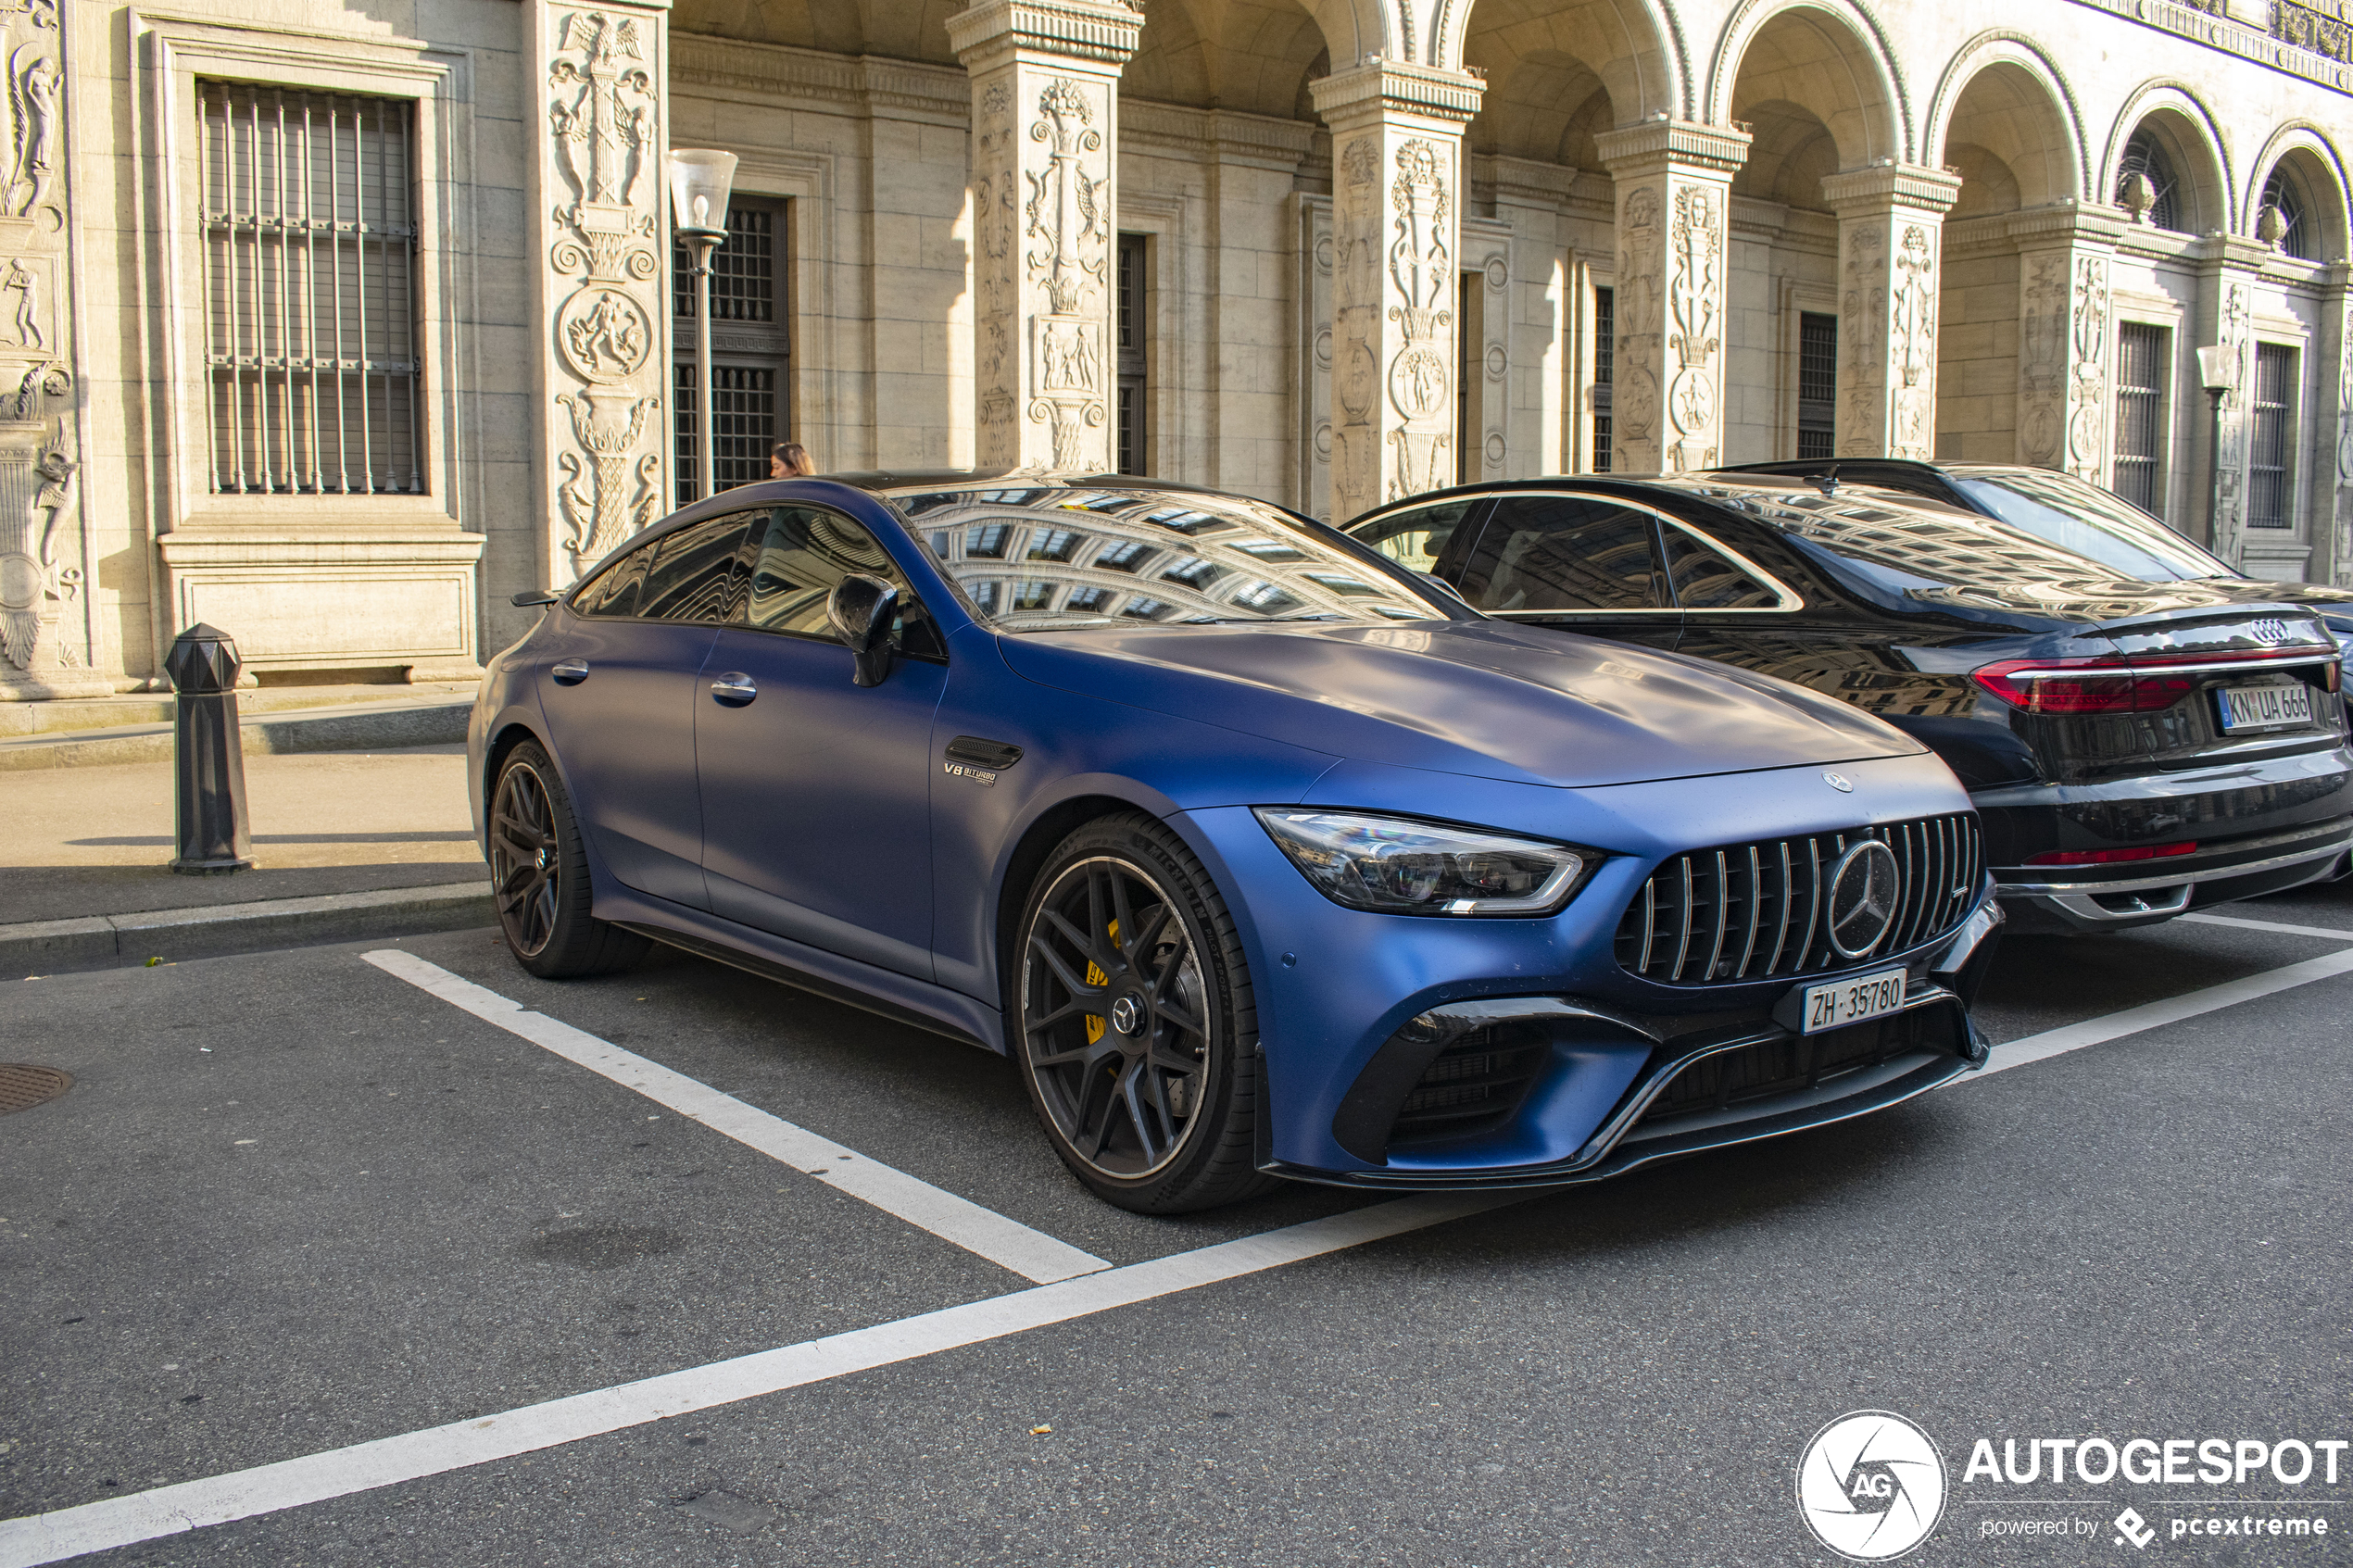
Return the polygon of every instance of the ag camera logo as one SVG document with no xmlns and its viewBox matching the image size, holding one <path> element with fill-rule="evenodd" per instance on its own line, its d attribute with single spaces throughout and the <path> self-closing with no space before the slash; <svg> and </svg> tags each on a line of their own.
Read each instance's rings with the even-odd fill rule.
<svg viewBox="0 0 2353 1568">
<path fill-rule="evenodd" d="M 1940 1453 L 1923 1430 L 1902 1416 L 1881 1411 L 1862 1411 L 1842 1416 L 1818 1431 L 1804 1450 L 1796 1474 L 1796 1496 L 1802 1518 L 1822 1545 L 1849 1561 L 1871 1562 L 1900 1558 L 1928 1537 L 1940 1518 L 1946 1496 L 1946 1473 Z"/>
</svg>

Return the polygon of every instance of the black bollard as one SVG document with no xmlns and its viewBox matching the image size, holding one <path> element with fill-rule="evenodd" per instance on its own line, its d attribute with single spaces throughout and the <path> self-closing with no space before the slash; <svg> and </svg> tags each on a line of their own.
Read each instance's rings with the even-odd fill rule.
<svg viewBox="0 0 2353 1568">
<path fill-rule="evenodd" d="M 175 746 L 177 854 L 169 866 L 173 872 L 191 875 L 223 875 L 252 868 L 236 685 L 242 665 L 231 636 L 200 623 L 176 637 L 165 665 L 177 695 Z"/>
</svg>

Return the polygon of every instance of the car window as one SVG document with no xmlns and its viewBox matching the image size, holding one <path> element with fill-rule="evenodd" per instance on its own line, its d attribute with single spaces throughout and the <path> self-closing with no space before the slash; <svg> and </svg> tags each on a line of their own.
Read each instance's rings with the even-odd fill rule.
<svg viewBox="0 0 2353 1568">
<path fill-rule="evenodd" d="M 1157 623 L 1286 621 L 1411 621 L 1451 619 L 1443 592 L 1366 550 L 1362 555 L 1328 530 L 1256 499 L 1202 492 L 1035 484 L 898 492 L 891 496 L 932 558 L 982 620 L 1003 631 L 1021 632 Z"/>
<path fill-rule="evenodd" d="M 823 508 L 786 506 L 757 514 L 743 546 L 744 568 L 734 621 L 751 630 L 834 640 L 836 634 L 825 613 L 829 595 L 846 577 L 855 574 L 875 577 L 899 588 L 900 609 L 894 630 L 903 652 L 921 658 L 944 658 L 944 646 L 922 603 L 905 575 L 864 525 L 841 513 Z"/>
<path fill-rule="evenodd" d="M 1718 552 L 1676 527 L 1663 529 L 1667 574 L 1677 602 L 1683 609 L 1779 608 L 1782 603 L 1780 594 Z"/>
<path fill-rule="evenodd" d="M 1471 551 L 1460 586 L 1474 607 L 1491 612 L 1660 609 L 1668 607 L 1656 553 L 1655 521 L 1648 512 L 1597 499 L 1561 495 L 1509 495 L 1499 498 Z"/>
<path fill-rule="evenodd" d="M 575 614 L 599 618 L 619 618 L 635 615 L 642 583 L 659 541 L 649 541 L 624 555 L 574 593 L 570 606 Z"/>
<path fill-rule="evenodd" d="M 737 546 L 757 512 L 735 512 L 710 519 L 666 535 L 658 541 L 635 614 L 642 618 L 697 623 L 718 623 L 728 618 L 730 583 Z"/>
<path fill-rule="evenodd" d="M 1411 571 L 1432 574 L 1459 524 L 1486 497 L 1474 495 L 1385 514 L 1349 530 L 1352 536 Z"/>
<path fill-rule="evenodd" d="M 2098 561 L 2123 575 L 2156 582 L 2238 576 L 2234 569 L 2130 504 L 2071 475 L 2027 471 L 1993 477 L 1955 474 L 1952 482 L 1977 505 L 1999 520 L 2044 540 Z"/>
</svg>

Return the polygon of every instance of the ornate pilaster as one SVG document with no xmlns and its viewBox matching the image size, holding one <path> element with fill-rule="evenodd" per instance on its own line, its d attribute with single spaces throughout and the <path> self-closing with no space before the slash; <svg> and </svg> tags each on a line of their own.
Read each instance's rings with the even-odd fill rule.
<svg viewBox="0 0 2353 1568">
<path fill-rule="evenodd" d="M 1960 178 L 1938 169 L 1890 162 L 1824 178 L 1823 194 L 1840 219 L 1840 363 L 1835 443 L 1841 456 L 1932 459 L 1934 453 L 1938 308 L 1941 287 L 1942 220 L 1960 189 Z"/>
<path fill-rule="evenodd" d="M 1729 127 L 1655 119 L 1604 134 L 1596 144 L 1616 184 L 1617 256 L 1612 462 L 1617 472 L 1704 469 L 1721 462 L 1730 270 L 1728 213 L 1730 180 L 1748 156 L 1749 134 Z"/>
<path fill-rule="evenodd" d="M 64 41 L 56 0 L 15 0 L 0 8 L 0 69 L 6 70 L 5 114 L 0 114 L 0 701 L 109 695 L 112 684 L 95 671 L 88 597 L 91 564 L 75 475 L 80 461 L 69 242 Z"/>
<path fill-rule="evenodd" d="M 2235 567 L 2243 564 L 2246 545 L 2250 424 L 2249 411 L 2255 365 L 2254 291 L 2262 263 L 2271 254 L 2269 247 L 2220 235 L 2210 241 L 2200 293 L 2204 344 L 2223 345 L 2231 381 L 2221 405 L 2219 450 L 2208 452 L 2208 482 L 2214 500 L 2211 536 L 2206 540 L 2208 547 Z"/>
<path fill-rule="evenodd" d="M 1453 483 L 1456 460 L 1457 278 L 1460 233 L 1462 129 L 1476 110 L 1484 83 L 1473 75 L 1376 59 L 1312 83 L 1315 108 L 1332 131 L 1334 156 L 1332 294 L 1335 418 L 1331 475 L 1333 517 L 1344 521 L 1378 504 Z"/>
<path fill-rule="evenodd" d="M 2323 345 L 2334 375 L 2322 377 L 2322 384 L 2336 387 L 2333 407 L 2326 409 L 2334 421 L 2334 439 L 2321 447 L 2328 456 L 2323 481 L 2315 490 L 2324 525 L 2315 529 L 2315 558 L 2310 578 L 2342 586 L 2353 583 L 2353 269 L 2341 262 L 2331 269 L 2330 281 L 2322 295 Z M 2318 558 L 2325 547 L 2326 559 Z"/>
<path fill-rule="evenodd" d="M 2021 462 L 2066 471 L 2095 483 L 2108 483 L 2112 447 L 2109 422 L 2113 386 L 2111 307 L 2113 246 L 2120 226 L 2113 218 L 2071 205 L 2021 215 L 2010 225 L 2020 250 L 2018 457 Z"/>
<path fill-rule="evenodd" d="M 975 217 L 976 461 L 1061 471 L 1103 470 L 1113 467 L 1111 410 L 1113 277 L 1119 68 L 1136 48 L 1143 20 L 1140 12 L 1116 0 L 985 0 L 949 19 L 950 38 L 970 74 L 973 93 L 972 194 Z"/>
<path fill-rule="evenodd" d="M 667 148 L 666 10 L 623 5 L 579 6 L 532 0 L 526 15 L 536 52 L 533 74 L 540 98 L 531 221 L 538 241 L 540 348 L 547 398 L 540 411 L 541 471 L 554 492 L 547 571 L 550 583 L 567 583 L 614 546 L 669 509 L 667 421 L 661 417 L 669 367 L 665 152 Z"/>
</svg>

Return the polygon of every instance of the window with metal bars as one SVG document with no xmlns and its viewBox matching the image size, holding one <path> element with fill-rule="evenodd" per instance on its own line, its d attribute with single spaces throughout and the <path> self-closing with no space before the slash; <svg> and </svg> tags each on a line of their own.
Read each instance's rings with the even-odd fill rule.
<svg viewBox="0 0 2353 1568">
<path fill-rule="evenodd" d="M 2294 405 L 2298 354 L 2293 347 L 2265 344 L 2257 346 L 2255 383 L 2251 411 L 2247 526 L 2284 530 L 2292 526 Z"/>
<path fill-rule="evenodd" d="M 1827 459 L 1834 456 L 1834 434 L 1838 325 L 1835 315 L 1807 312 L 1800 315 L 1796 446 L 1795 455 L 1798 459 Z"/>
<path fill-rule="evenodd" d="M 1116 272 L 1116 472 L 1140 475 L 1149 472 L 1150 458 L 1147 422 L 1147 383 L 1149 349 L 1148 282 L 1149 235 L 1123 232 L 1117 236 Z"/>
<path fill-rule="evenodd" d="M 725 241 L 711 253 L 712 402 L 714 412 L 714 492 L 767 479 L 774 445 L 789 438 L 789 300 L 786 204 L 778 200 L 736 196 L 729 204 Z M 673 254 L 673 421 L 676 506 L 689 505 L 698 494 L 700 418 L 695 374 L 695 290 L 690 253 L 679 244 Z"/>
<path fill-rule="evenodd" d="M 1612 470 L 1613 409 L 1615 329 L 1614 287 L 1597 287 L 1594 291 L 1594 377 L 1592 424 L 1592 472 L 1604 473 Z"/>
<path fill-rule="evenodd" d="M 410 104 L 246 83 L 199 82 L 196 85 L 202 178 L 200 205 L 213 494 L 414 495 L 425 491 L 420 411 Z"/>
<path fill-rule="evenodd" d="M 2163 516 L 2162 468 L 2164 393 L 2170 361 L 2170 332 L 2162 327 L 2127 321 L 2119 328 L 2115 422 L 2114 494 L 2153 514 Z"/>
</svg>

